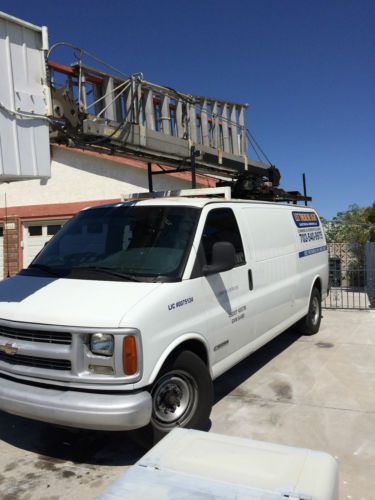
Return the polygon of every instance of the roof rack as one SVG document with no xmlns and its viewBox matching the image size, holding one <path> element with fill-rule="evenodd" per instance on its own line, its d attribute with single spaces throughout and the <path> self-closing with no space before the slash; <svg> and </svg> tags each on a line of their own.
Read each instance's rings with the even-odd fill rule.
<svg viewBox="0 0 375 500">
<path fill-rule="evenodd" d="M 217 197 L 221 196 L 226 200 L 231 200 L 231 190 L 230 186 L 222 186 L 224 187 L 206 188 L 200 188 L 177 190 L 173 190 L 153 192 L 143 192 L 127 194 L 123 194 L 121 197 L 123 201 L 132 200 L 136 200 L 153 198 L 176 197 Z"/>
<path fill-rule="evenodd" d="M 129 76 L 119 72 L 117 76 L 83 64 L 82 56 L 92 57 L 80 49 L 80 60 L 69 67 L 53 62 L 48 58 L 49 79 L 51 88 L 53 108 L 51 132 L 50 137 L 53 142 L 64 143 L 70 146 L 123 157 L 140 159 L 147 164 L 149 194 L 145 197 L 188 196 L 178 191 L 159 195 L 153 194 L 153 176 L 187 172 L 191 173 L 191 188 L 196 189 L 198 174 L 209 176 L 216 180 L 217 187 L 230 186 L 233 198 L 290 202 L 294 203 L 311 201 L 311 197 L 307 196 L 305 178 L 303 195 L 297 191 L 286 191 L 279 187 L 281 175 L 279 170 L 266 158 L 268 164 L 250 159 L 247 154 L 251 135 L 245 124 L 245 112 L 248 105 L 219 99 L 182 93 L 171 88 L 146 81 L 141 73 Z M 189 196 L 214 196 L 214 194 L 193 192 Z M 72 46 L 63 42 L 52 46 L 65 45 Z"/>
</svg>

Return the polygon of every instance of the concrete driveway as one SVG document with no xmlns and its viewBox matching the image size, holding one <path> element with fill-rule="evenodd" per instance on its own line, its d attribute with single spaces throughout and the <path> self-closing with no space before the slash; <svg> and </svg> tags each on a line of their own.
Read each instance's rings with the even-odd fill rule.
<svg viewBox="0 0 375 500">
<path fill-rule="evenodd" d="M 375 311 L 325 311 L 321 331 L 314 337 L 299 336 L 297 332 L 288 331 L 245 360 L 215 382 L 216 400 L 211 417 L 211 430 L 220 433 L 327 451 L 337 458 L 340 466 L 340 499 L 374 499 L 375 474 Z M 134 444 L 126 433 L 107 433 L 84 431 L 73 433 L 44 424 L 0 413 L 0 498 L 5 499 L 92 499 L 130 465 L 140 458 L 144 452 Z"/>
</svg>

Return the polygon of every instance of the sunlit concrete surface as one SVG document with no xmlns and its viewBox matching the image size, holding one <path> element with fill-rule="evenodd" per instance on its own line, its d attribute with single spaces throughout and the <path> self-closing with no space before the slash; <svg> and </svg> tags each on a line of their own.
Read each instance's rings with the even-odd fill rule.
<svg viewBox="0 0 375 500">
<path fill-rule="evenodd" d="M 373 499 L 375 482 L 375 311 L 335 311 L 325 310 L 321 330 L 317 335 L 310 337 L 300 336 L 297 331 L 289 330 L 221 377 L 215 382 L 216 400 L 211 417 L 211 431 L 229 435 L 246 437 L 326 451 L 337 458 L 340 468 L 340 499 Z M 91 499 L 101 492 L 108 484 L 142 456 L 143 450 L 133 443 L 127 433 L 107 433 L 87 431 L 70 432 L 66 430 L 8 415 L 0 412 L 0 498 L 23 500 Z"/>
<path fill-rule="evenodd" d="M 308 337 L 289 331 L 281 336 L 233 369 L 228 376 L 217 381 L 218 400 L 212 414 L 212 431 L 325 451 L 336 457 L 340 468 L 340 499 L 374 499 L 375 480 L 375 312 L 357 311 L 325 311 L 320 332 L 314 336 Z"/>
</svg>

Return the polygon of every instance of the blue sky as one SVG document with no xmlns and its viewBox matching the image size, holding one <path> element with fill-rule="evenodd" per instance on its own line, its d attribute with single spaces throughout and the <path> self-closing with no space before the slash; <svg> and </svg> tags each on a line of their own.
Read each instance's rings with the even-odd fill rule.
<svg viewBox="0 0 375 500">
<path fill-rule="evenodd" d="M 249 103 L 246 123 L 271 160 L 281 171 L 283 188 L 302 190 L 301 173 L 306 172 L 309 194 L 314 197 L 313 204 L 327 219 L 354 202 L 364 207 L 375 201 L 375 0 L 260 0 L 256 1 L 222 0 L 157 1 L 147 0 L 70 1 L 27 1 L 3 0 L 0 5 L 1 10 L 39 25 L 49 26 L 50 43 L 63 40 L 72 42 L 99 56 L 127 73 L 142 72 L 147 80 L 173 87 L 186 92 L 212 96 Z M 54 60 L 70 62 L 62 50 L 55 53 Z"/>
</svg>

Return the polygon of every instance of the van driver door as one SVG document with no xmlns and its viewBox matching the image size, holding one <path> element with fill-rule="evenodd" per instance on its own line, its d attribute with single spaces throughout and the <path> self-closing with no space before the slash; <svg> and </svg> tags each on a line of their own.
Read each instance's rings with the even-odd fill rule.
<svg viewBox="0 0 375 500">
<path fill-rule="evenodd" d="M 212 364 L 214 365 L 237 351 L 252 340 L 253 336 L 251 311 L 249 310 L 252 281 L 249 281 L 249 266 L 246 261 L 243 242 L 234 211 L 230 208 L 211 208 L 207 214 L 197 251 L 197 260 L 193 272 L 192 278 L 201 276 L 204 300 L 202 307 L 206 308 L 207 328 L 207 334 L 211 350 Z M 222 241 L 231 242 L 235 249 L 235 267 L 231 270 L 206 276 L 202 276 L 201 270 L 204 264 L 211 264 L 213 243 Z"/>
</svg>

